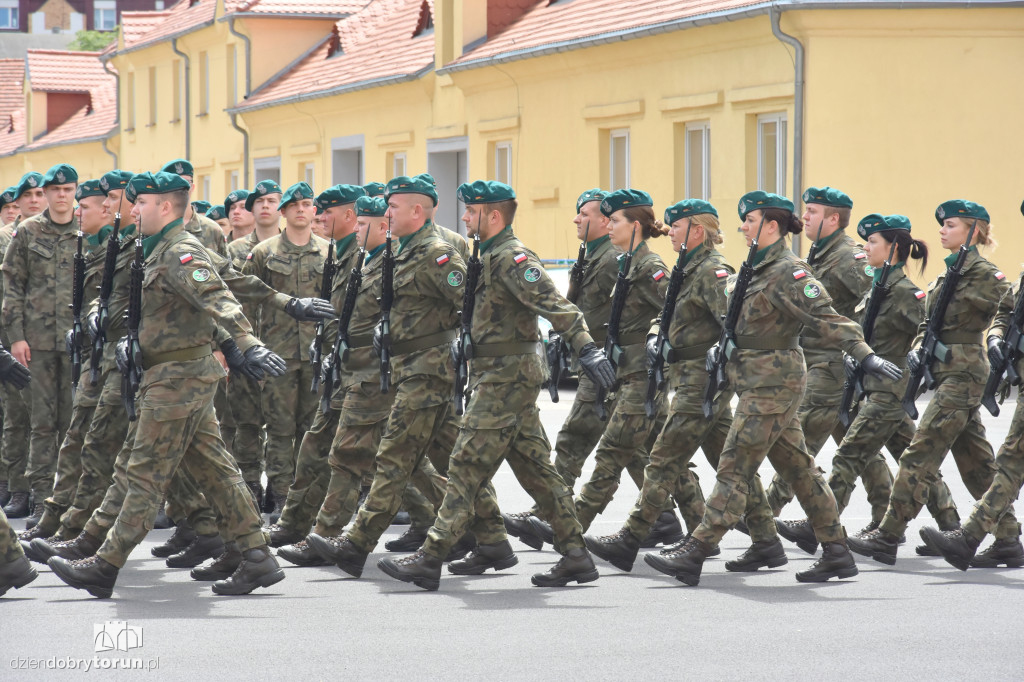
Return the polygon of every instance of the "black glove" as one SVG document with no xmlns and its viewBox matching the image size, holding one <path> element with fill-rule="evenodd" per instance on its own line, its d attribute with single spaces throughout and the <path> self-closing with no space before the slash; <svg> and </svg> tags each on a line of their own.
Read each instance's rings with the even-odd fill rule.
<svg viewBox="0 0 1024 682">
<path fill-rule="evenodd" d="M 987 338 L 988 357 L 992 368 L 1002 367 L 1005 361 L 1005 357 L 1002 348 L 1002 338 L 993 335 Z"/>
<path fill-rule="evenodd" d="M 877 378 L 893 381 L 899 380 L 902 376 L 902 370 L 893 363 L 887 361 L 872 353 L 865 357 L 861 364 L 865 372 L 870 374 Z"/>
<path fill-rule="evenodd" d="M 285 312 L 298 321 L 303 322 L 316 321 L 322 319 L 327 320 L 335 317 L 336 313 L 330 302 L 319 298 L 293 298 L 285 305 Z"/>
<path fill-rule="evenodd" d="M 646 341 L 646 355 L 647 365 L 648 369 L 653 368 L 658 359 L 658 346 L 657 342 L 658 336 L 653 334 L 647 336 Z"/>
<path fill-rule="evenodd" d="M 602 388 L 607 391 L 611 391 L 614 387 L 616 382 L 616 372 L 610 362 L 605 356 L 602 350 L 597 348 L 593 343 L 588 343 L 580 349 L 578 356 L 580 364 L 590 378 Z"/>
<path fill-rule="evenodd" d="M 380 357 L 382 345 L 382 323 L 378 322 L 374 329 L 372 340 L 372 345 L 376 356 Z"/>
<path fill-rule="evenodd" d="M 923 351 L 919 348 L 910 350 L 907 356 L 908 369 L 912 373 L 917 372 L 922 363 Z"/>
<path fill-rule="evenodd" d="M 231 372 L 245 374 L 246 360 L 236 343 L 233 339 L 228 339 L 220 344 L 220 349 Z"/>
<path fill-rule="evenodd" d="M 844 371 L 847 381 L 853 382 L 856 377 L 859 364 L 851 355 L 844 354 Z"/>
<path fill-rule="evenodd" d="M 309 346 L 308 352 L 308 356 L 311 363 L 312 363 L 316 355 L 315 351 L 317 343 L 316 337 Z M 323 354 L 320 355 L 323 357 Z"/>
<path fill-rule="evenodd" d="M 719 346 L 717 343 L 706 351 L 706 371 L 710 373 L 714 370 L 718 363 L 719 357 Z"/>
<path fill-rule="evenodd" d="M 73 356 L 73 348 L 74 344 L 73 337 L 73 330 L 68 330 L 65 335 L 65 342 L 66 352 L 69 358 Z"/>
<path fill-rule="evenodd" d="M 99 333 L 99 313 L 90 313 L 87 317 L 85 328 L 87 333 L 91 339 L 94 343 Z"/>
<path fill-rule="evenodd" d="M 545 347 L 546 358 L 549 367 L 554 367 L 560 364 L 561 356 L 560 352 L 561 348 L 561 336 L 558 334 L 551 334 Z"/>
<path fill-rule="evenodd" d="M 0 380 L 11 385 L 18 390 L 24 389 L 29 383 L 31 379 L 31 375 L 28 369 L 16 361 L 10 353 L 0 346 Z"/>
<path fill-rule="evenodd" d="M 247 376 L 255 380 L 262 380 L 266 374 L 272 377 L 282 376 L 287 369 L 287 364 L 282 358 L 264 346 L 255 345 L 249 348 L 244 354 L 245 363 L 240 371 Z"/>
<path fill-rule="evenodd" d="M 115 357 L 117 366 L 121 373 L 123 374 L 128 372 L 128 336 L 123 336 L 118 341 L 115 348 Z"/>
</svg>

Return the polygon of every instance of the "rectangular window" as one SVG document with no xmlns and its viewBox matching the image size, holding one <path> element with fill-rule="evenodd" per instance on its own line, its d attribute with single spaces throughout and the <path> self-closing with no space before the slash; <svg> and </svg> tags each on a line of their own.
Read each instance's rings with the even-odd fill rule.
<svg viewBox="0 0 1024 682">
<path fill-rule="evenodd" d="M 391 159 L 389 165 L 391 169 L 391 178 L 395 177 L 407 175 L 407 154 L 404 152 L 397 152 L 390 155 Z"/>
<path fill-rule="evenodd" d="M 226 60 L 227 106 L 234 106 L 237 102 L 237 77 L 236 54 L 234 45 L 230 45 L 226 47 Z"/>
<path fill-rule="evenodd" d="M 629 187 L 630 180 L 629 137 L 629 129 L 617 129 L 609 131 L 609 190 L 613 191 Z"/>
<path fill-rule="evenodd" d="M 786 171 L 787 125 L 785 113 L 759 115 L 757 121 L 757 152 L 758 188 L 767 192 L 785 195 Z"/>
<path fill-rule="evenodd" d="M 510 142 L 500 142 L 494 144 L 494 172 L 493 179 L 504 184 L 512 184 L 511 180 L 512 176 L 512 146 Z"/>
<path fill-rule="evenodd" d="M 155 0 L 154 5 L 154 9 L 160 11 L 158 10 L 162 10 L 165 8 L 165 4 L 164 0 Z"/>
<path fill-rule="evenodd" d="M 231 170 L 226 172 L 225 183 L 227 190 L 224 194 L 227 194 L 239 188 L 239 170 Z"/>
<path fill-rule="evenodd" d="M 303 171 L 303 181 L 307 183 L 310 187 L 315 189 L 315 164 L 311 162 L 304 164 Z"/>
<path fill-rule="evenodd" d="M 204 51 L 199 53 L 199 106 L 198 115 L 206 115 L 209 110 L 209 60 L 208 53 Z"/>
<path fill-rule="evenodd" d="M 0 0 L 0 29 L 19 29 L 18 0 Z"/>
<path fill-rule="evenodd" d="M 94 30 L 101 31 L 111 31 L 116 27 L 117 19 L 116 4 L 116 0 L 95 0 L 94 5 Z"/>
<path fill-rule="evenodd" d="M 710 128 L 708 122 L 686 124 L 685 135 L 685 178 L 686 185 L 685 192 L 686 198 L 696 198 L 708 201 L 710 195 Z"/>
<path fill-rule="evenodd" d="M 200 200 L 211 202 L 211 177 L 208 175 L 202 175 L 197 183 L 200 188 Z"/>
<path fill-rule="evenodd" d="M 135 130 L 135 72 L 128 72 L 126 80 L 126 110 L 127 130 Z"/>
<path fill-rule="evenodd" d="M 266 157 L 264 158 L 258 158 L 254 160 L 255 179 L 254 182 L 257 183 L 263 180 L 272 180 L 280 184 L 281 179 L 280 164 L 280 157 Z"/>
<path fill-rule="evenodd" d="M 331 171 L 333 184 L 346 184 L 363 185 L 363 162 L 364 136 L 360 134 L 333 138 L 331 145 L 332 154 L 331 159 L 332 164 Z"/>
<path fill-rule="evenodd" d="M 155 125 L 157 120 L 157 85 L 156 66 L 148 68 L 149 106 L 149 112 L 148 125 L 151 126 Z"/>
</svg>

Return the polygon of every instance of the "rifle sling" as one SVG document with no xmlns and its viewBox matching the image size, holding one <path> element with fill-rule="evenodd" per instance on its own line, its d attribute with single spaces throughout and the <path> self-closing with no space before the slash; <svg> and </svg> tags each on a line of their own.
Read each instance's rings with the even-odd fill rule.
<svg viewBox="0 0 1024 682">
<path fill-rule="evenodd" d="M 745 350 L 762 350 L 766 351 L 795 350 L 800 348 L 799 337 L 786 337 L 775 335 L 752 336 L 738 335 L 735 339 L 737 348 Z"/>
<path fill-rule="evenodd" d="M 398 356 L 431 348 L 444 345 L 449 343 L 457 337 L 457 330 L 444 330 L 439 332 L 398 342 L 392 343 L 392 355 Z"/>
<path fill-rule="evenodd" d="M 151 354 L 143 352 L 143 369 L 150 369 L 157 365 L 170 362 L 182 362 L 200 359 L 212 354 L 212 350 L 209 344 L 161 353 L 155 353 Z"/>
</svg>

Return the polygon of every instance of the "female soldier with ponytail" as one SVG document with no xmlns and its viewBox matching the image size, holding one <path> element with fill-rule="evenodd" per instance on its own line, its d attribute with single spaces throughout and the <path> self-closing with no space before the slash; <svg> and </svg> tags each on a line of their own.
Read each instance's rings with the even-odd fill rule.
<svg viewBox="0 0 1024 682">
<path fill-rule="evenodd" d="M 835 499 L 807 450 L 797 413 L 806 380 L 806 369 L 798 337 L 805 326 L 859 360 L 867 373 L 897 380 L 902 375 L 896 366 L 875 355 L 864 341 L 859 326 L 833 310 L 830 297 L 789 248 L 784 237 L 803 228 L 791 201 L 778 195 L 757 191 L 746 194 L 739 203 L 739 215 L 748 245 L 756 242 L 758 249 L 752 256 L 753 278 L 740 307 L 735 331 L 735 343 L 726 366 L 728 383 L 739 399 L 717 470 L 715 487 L 708 500 L 701 524 L 678 549 L 663 555 L 648 553 L 644 559 L 649 565 L 689 585 L 698 584 L 704 559 L 710 555 L 723 535 L 743 517 L 751 488 L 761 488 L 760 480 L 754 476 L 765 457 L 793 489 L 824 549 L 821 558 L 806 571 L 797 574 L 797 580 L 819 582 L 834 577 L 852 577 L 858 570 L 846 545 L 845 532 L 839 521 Z M 734 282 L 732 277 L 727 289 L 731 295 Z M 709 354 L 727 351 L 714 347 Z"/>
<path fill-rule="evenodd" d="M 947 451 L 951 451 L 965 485 L 974 499 L 979 499 L 992 484 L 996 470 L 994 454 L 980 417 L 980 403 L 989 371 L 984 334 L 997 314 L 1006 314 L 1012 305 L 1011 287 L 1004 274 L 982 256 L 977 248 L 993 243 L 989 215 L 983 206 L 966 200 L 950 200 L 941 204 L 935 212 L 942 247 L 951 253 L 945 259 L 947 267 L 955 263 L 960 247 L 966 243 L 972 226 L 974 231 L 960 281 L 947 308 L 938 337 L 949 350 L 948 362 L 934 362 L 931 369 L 938 386 L 921 418 L 914 438 L 902 457 L 887 511 L 878 529 L 864 536 L 851 539 L 850 546 L 853 551 L 889 565 L 895 564 L 899 538 L 927 500 Z M 988 565 L 1024 563 L 1024 549 L 1019 541 L 1020 527 L 1010 506 L 992 531 L 997 541 L 985 554 L 974 559 Z M 921 324 L 907 360 L 911 369 L 920 364 L 925 323 Z M 945 273 L 930 286 L 926 302 L 927 315 L 932 314 L 945 278 Z"/>
</svg>

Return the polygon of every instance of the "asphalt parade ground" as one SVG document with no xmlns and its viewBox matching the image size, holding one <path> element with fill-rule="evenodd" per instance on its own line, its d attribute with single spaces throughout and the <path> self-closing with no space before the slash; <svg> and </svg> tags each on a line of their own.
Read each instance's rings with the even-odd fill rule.
<svg viewBox="0 0 1024 682">
<path fill-rule="evenodd" d="M 778 569 L 731 575 L 723 564 L 747 548 L 748 537 L 733 531 L 722 540 L 722 556 L 706 561 L 699 586 L 690 588 L 653 570 L 640 559 L 629 574 L 598 560 L 601 579 L 585 586 L 547 589 L 532 587 L 530 577 L 558 559 L 550 547 L 537 552 L 512 539 L 520 563 L 508 570 L 472 577 L 443 576 L 438 593 L 389 579 L 376 566 L 385 542 L 405 530 L 393 525 L 369 560 L 362 579 L 350 579 L 336 567 L 300 568 L 284 563 L 287 580 L 244 597 L 221 597 L 150 554 L 172 531 L 153 531 L 121 572 L 112 599 L 99 600 L 64 585 L 44 566 L 35 582 L 0 599 L 0 680 L 44 679 L 303 680 L 432 680 L 813 679 L 991 680 L 1021 679 L 1024 653 L 1020 611 L 1024 605 L 1024 569 L 972 569 L 964 574 L 938 559 L 917 557 L 918 529 L 931 521 L 926 510 L 910 527 L 893 568 L 857 556 L 860 574 L 853 579 L 806 585 L 793 577 L 815 559 L 785 541 L 789 564 Z M 606 535 L 620 528 L 636 496 L 636 487 L 625 474 L 617 496 L 589 531 Z M 503 511 L 524 511 L 531 502 L 505 464 L 494 480 Z M 543 422 L 552 441 L 573 401 L 569 390 L 553 405 L 544 391 L 541 397 Z M 949 456 L 941 469 L 964 517 L 970 512 L 970 499 Z M 843 518 L 850 534 L 867 524 L 870 512 L 860 488 Z M 1007 432 L 1014 405 L 1007 403 L 998 419 L 983 414 L 990 441 L 997 447 Z M 699 452 L 694 459 L 706 495 L 713 485 L 714 473 Z M 829 441 L 818 461 L 828 472 L 835 444 Z M 803 517 L 796 502 L 783 512 L 783 518 Z M 770 480 L 771 468 L 766 462 L 760 474 Z"/>
</svg>

